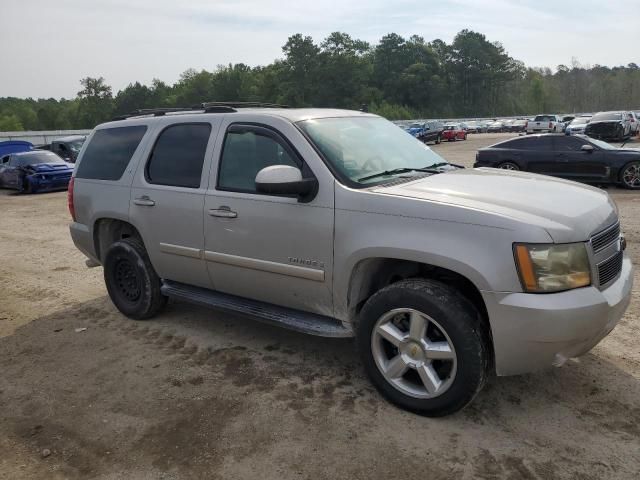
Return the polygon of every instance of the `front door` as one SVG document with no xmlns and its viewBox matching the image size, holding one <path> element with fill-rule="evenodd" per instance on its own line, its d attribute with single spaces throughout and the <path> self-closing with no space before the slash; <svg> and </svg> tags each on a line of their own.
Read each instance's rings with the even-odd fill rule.
<svg viewBox="0 0 640 480">
<path fill-rule="evenodd" d="M 603 160 L 603 155 L 600 149 L 595 148 L 591 151 L 585 151 L 581 150 L 583 145 L 591 145 L 589 142 L 580 138 L 571 136 L 556 136 L 554 139 L 554 153 L 558 163 L 561 168 L 558 174 L 558 176 L 572 180 L 588 182 L 593 182 L 602 181 L 608 179 L 610 175 L 610 168 Z"/>
<path fill-rule="evenodd" d="M 130 215 L 132 222 L 139 230 L 152 263 L 158 274 L 162 278 L 203 287 L 211 287 L 203 256 L 204 241 L 203 226 L 203 209 L 212 153 L 220 121 L 216 118 L 194 123 L 181 123 L 175 118 L 167 117 L 166 122 L 158 127 L 160 131 L 148 156 L 139 163 L 133 183 L 130 206 Z"/>
<path fill-rule="evenodd" d="M 273 119 L 271 124 L 230 123 L 235 119 L 228 116 L 222 127 L 216 155 L 220 162 L 212 170 L 212 176 L 205 200 L 205 256 L 214 289 L 231 294 L 324 315 L 332 315 L 332 288 L 334 205 L 333 181 L 320 181 L 316 196 L 304 202 L 295 197 L 270 195 L 258 193 L 255 187 L 255 175 L 263 168 L 273 165 L 287 165 L 300 168 L 304 177 L 317 176 L 299 152 L 310 148 L 301 134 L 290 124 L 279 127 L 289 129 L 287 140 L 278 128 L 279 120 Z"/>
</svg>

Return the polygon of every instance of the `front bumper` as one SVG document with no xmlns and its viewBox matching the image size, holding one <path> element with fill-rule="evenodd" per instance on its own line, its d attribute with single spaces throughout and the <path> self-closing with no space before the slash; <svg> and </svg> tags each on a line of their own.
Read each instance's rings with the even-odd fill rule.
<svg viewBox="0 0 640 480">
<path fill-rule="evenodd" d="M 629 258 L 625 253 L 620 277 L 604 291 L 592 286 L 553 294 L 532 294 L 482 291 L 482 293 L 489 315 L 493 339 L 496 374 L 501 375 L 514 375 L 542 369 L 554 365 L 562 365 L 567 359 L 585 354 L 604 338 L 612 330 L 622 317 L 630 301 L 633 282 L 633 267 Z"/>
<path fill-rule="evenodd" d="M 27 179 L 31 185 L 32 191 L 37 192 L 63 190 L 67 189 L 71 176 L 70 174 L 69 176 L 49 177 L 41 178 L 34 176 L 28 176 Z"/>
</svg>

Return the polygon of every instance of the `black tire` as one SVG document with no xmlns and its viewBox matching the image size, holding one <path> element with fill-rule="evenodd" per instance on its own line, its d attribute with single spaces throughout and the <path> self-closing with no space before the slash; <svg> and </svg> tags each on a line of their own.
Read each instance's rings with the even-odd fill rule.
<svg viewBox="0 0 640 480">
<path fill-rule="evenodd" d="M 357 329 L 357 345 L 366 372 L 374 385 L 384 397 L 401 408 L 426 416 L 435 417 L 448 415 L 460 410 L 470 403 L 482 388 L 488 376 L 490 355 L 488 334 L 479 314 L 472 303 L 454 289 L 437 281 L 425 279 L 408 279 L 389 285 L 372 296 L 366 303 L 360 313 Z M 404 308 L 416 310 L 430 317 L 444 329 L 454 348 L 457 364 L 453 378 L 443 393 L 431 398 L 419 398 L 406 394 L 387 380 L 376 363 L 373 346 L 374 328 L 377 322 L 392 310 Z"/>
<path fill-rule="evenodd" d="M 106 252 L 104 264 L 104 279 L 110 297 L 115 306 L 127 317 L 138 320 L 148 319 L 156 315 L 166 304 L 167 298 L 160 293 L 161 281 L 154 269 L 143 245 L 139 240 L 132 238 L 125 238 L 112 244 Z"/>
</svg>

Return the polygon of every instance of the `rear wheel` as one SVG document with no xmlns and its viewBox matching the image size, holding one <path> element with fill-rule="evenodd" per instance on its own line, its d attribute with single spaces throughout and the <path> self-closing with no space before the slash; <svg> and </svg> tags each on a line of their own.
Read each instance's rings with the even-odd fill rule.
<svg viewBox="0 0 640 480">
<path fill-rule="evenodd" d="M 489 355 L 487 336 L 475 307 L 455 290 L 439 282 L 425 279 L 411 279 L 397 282 L 381 290 L 369 299 L 361 311 L 357 334 L 358 347 L 366 371 L 376 388 L 390 401 L 405 409 L 429 416 L 442 416 L 456 412 L 471 402 L 483 386 L 487 376 Z"/>
<path fill-rule="evenodd" d="M 153 317 L 165 306 L 167 298 L 160 293 L 161 282 L 152 265 L 143 245 L 139 240 L 132 238 L 126 238 L 112 244 L 106 254 L 104 264 L 104 277 L 106 286 L 111 299 L 117 308 L 125 315 L 134 319 L 141 320 Z"/>
<path fill-rule="evenodd" d="M 499 163 L 498 168 L 507 170 L 511 170 L 516 171 L 520 170 L 520 167 L 516 164 L 512 162 L 504 162 L 500 164 Z"/>
<path fill-rule="evenodd" d="M 632 189 L 640 189 L 640 162 L 631 162 L 624 167 L 620 175 L 620 180 L 622 184 L 625 188 Z"/>
</svg>

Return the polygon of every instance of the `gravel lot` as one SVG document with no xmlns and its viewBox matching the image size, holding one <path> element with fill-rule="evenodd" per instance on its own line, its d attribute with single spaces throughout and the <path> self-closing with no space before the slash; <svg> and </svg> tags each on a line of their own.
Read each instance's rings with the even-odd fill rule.
<svg viewBox="0 0 640 480">
<path fill-rule="evenodd" d="M 492 379 L 470 408 L 445 419 L 428 419 L 401 411 L 382 400 L 365 379 L 351 341 L 309 337 L 184 304 L 171 303 L 160 319 L 136 323 L 121 316 L 106 297 L 101 268 L 85 269 L 83 256 L 73 247 L 67 228 L 66 194 L 17 195 L 0 190 L 0 474 L 1 479 L 174 479 L 197 478 L 327 479 L 346 478 L 464 479 L 640 478 L 640 289 L 637 277 L 632 304 L 621 324 L 594 351 L 562 368 L 524 376 Z M 623 225 L 635 263 L 640 264 L 640 195 L 612 188 L 608 190 L 619 205 Z M 471 135 L 467 141 L 433 147 L 450 162 L 472 165 L 476 149 L 506 135 Z"/>
</svg>

